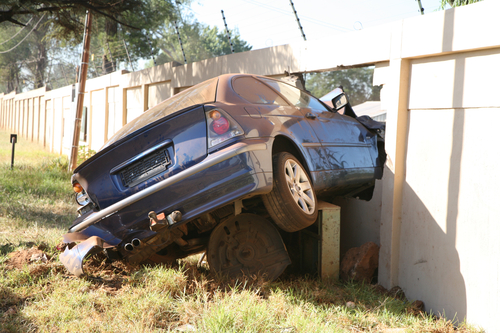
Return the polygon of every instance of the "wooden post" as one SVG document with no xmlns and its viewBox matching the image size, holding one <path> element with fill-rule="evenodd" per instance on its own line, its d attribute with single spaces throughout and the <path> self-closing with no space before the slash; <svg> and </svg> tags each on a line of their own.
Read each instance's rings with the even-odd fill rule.
<svg viewBox="0 0 500 333">
<path fill-rule="evenodd" d="M 86 21 L 84 35 L 82 59 L 79 74 L 77 98 L 75 121 L 71 151 L 69 168 L 72 172 L 76 168 L 79 144 L 80 131 L 81 125 L 81 118 L 82 116 L 85 87 L 89 58 L 90 39 L 90 35 L 92 20 L 92 15 L 90 11 L 87 11 Z"/>
<path fill-rule="evenodd" d="M 319 274 L 322 279 L 327 279 L 338 280 L 340 267 L 340 215 L 341 207 L 321 201 L 319 201 L 319 216 L 318 220 L 319 224 L 320 247 L 319 252 Z"/>
</svg>

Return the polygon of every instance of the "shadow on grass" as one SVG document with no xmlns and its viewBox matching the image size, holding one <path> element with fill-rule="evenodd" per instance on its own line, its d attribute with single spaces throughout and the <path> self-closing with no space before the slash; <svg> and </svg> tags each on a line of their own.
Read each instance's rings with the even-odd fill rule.
<svg viewBox="0 0 500 333">
<path fill-rule="evenodd" d="M 8 220 L 9 220 L 18 227 L 34 227 L 57 228 L 68 228 L 76 216 L 76 212 L 70 212 L 70 208 L 59 208 L 62 212 L 49 211 L 50 207 L 28 205 L 18 202 L 13 202 L 0 208 L 0 213 L 3 211 Z"/>
<path fill-rule="evenodd" d="M 14 333 L 26 331 L 33 331 L 35 325 L 22 315 L 21 311 L 25 305 L 30 300 L 11 291 L 10 288 L 4 286 L 0 286 L 0 332 L 10 332 Z"/>
</svg>

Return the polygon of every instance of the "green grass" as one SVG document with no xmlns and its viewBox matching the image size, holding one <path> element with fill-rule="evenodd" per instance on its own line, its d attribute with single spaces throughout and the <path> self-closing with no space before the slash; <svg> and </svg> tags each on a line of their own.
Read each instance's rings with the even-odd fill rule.
<svg viewBox="0 0 500 333">
<path fill-rule="evenodd" d="M 0 131 L 0 244 L 20 244 L 31 242 L 38 244 L 45 242 L 50 245 L 55 245 L 73 219 L 75 211 L 70 183 L 70 174 L 67 170 L 67 159 L 56 154 L 51 154 L 44 150 L 42 146 L 29 142 L 18 136 L 18 142 L 15 147 L 15 157 L 14 168 L 11 169 L 11 145 L 9 141 L 10 137 L 9 133 Z"/>
<path fill-rule="evenodd" d="M 382 332 L 395 327 L 407 332 L 480 332 L 464 323 L 453 325 L 450 321 L 415 311 L 409 301 L 392 297 L 372 286 L 354 283 L 323 282 L 313 278 L 287 277 L 272 283 L 263 282 L 257 276 L 244 281 L 235 281 L 222 278 L 209 272 L 206 267 L 196 268 L 197 258 L 187 258 L 174 267 L 159 266 L 151 267 L 129 267 L 121 262 L 109 263 L 101 255 L 87 261 L 87 268 L 92 274 L 92 278 L 79 279 L 69 275 L 57 258 L 59 251 L 56 247 L 75 215 L 75 208 L 65 159 L 46 152 L 39 146 L 20 141 L 16 148 L 16 162 L 14 170 L 10 170 L 10 153 L 7 133 L 0 132 L 0 332 L 167 332 L 179 329 L 209 332 Z M 13 266 L 13 260 L 38 249 L 43 250 L 48 260 L 37 262 L 24 261 L 22 265 Z M 347 302 L 354 302 L 352 307 L 347 306 Z"/>
</svg>

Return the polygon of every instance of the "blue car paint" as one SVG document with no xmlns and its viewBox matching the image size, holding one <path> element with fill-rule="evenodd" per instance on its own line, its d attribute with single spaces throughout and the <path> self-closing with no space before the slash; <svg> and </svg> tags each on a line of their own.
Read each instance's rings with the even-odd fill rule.
<svg viewBox="0 0 500 333">
<path fill-rule="evenodd" d="M 314 120 L 307 119 L 304 113 L 312 111 L 291 106 L 265 105 L 249 105 L 245 100 L 233 95 L 230 103 L 218 102 L 192 107 L 161 119 L 114 143 L 86 162 L 76 170 L 73 179 L 83 186 L 101 210 L 162 180 L 184 171 L 206 159 L 209 155 L 223 148 L 242 141 L 257 141 L 266 143 L 268 149 L 243 153 L 206 169 L 128 206 L 81 231 L 86 236 L 99 236 L 112 246 L 117 246 L 134 238 L 144 239 L 155 234 L 149 227 L 148 212 L 152 210 L 157 212 L 179 210 L 183 213 L 182 224 L 202 214 L 241 199 L 270 192 L 272 188 L 272 148 L 275 137 L 286 138 L 300 153 L 312 178 L 313 186 L 318 195 L 347 192 L 352 188 L 374 180 L 376 169 L 381 167 L 378 163 L 376 137 L 353 119 L 336 113 L 320 115 Z M 116 166 L 168 140 L 172 140 L 167 149 L 172 162 L 164 173 L 157 175 L 138 185 L 129 188 L 124 186 L 119 177 L 110 171 Z M 207 149 L 207 128 L 205 112 L 218 107 L 231 115 L 245 132 L 245 136 L 235 138 L 218 147 Z M 329 117 L 340 123 L 339 133 L 328 133 Z M 95 212 L 90 212 L 74 221 L 73 226 L 77 225 Z"/>
<path fill-rule="evenodd" d="M 74 178 L 83 185 L 99 205 L 99 209 L 105 208 L 117 201 L 142 190 L 162 179 L 167 178 L 199 162 L 207 156 L 206 141 L 206 126 L 204 110 L 201 105 L 191 110 L 182 113 L 157 124 L 147 131 L 132 137 L 109 150 L 105 154 L 99 153 L 97 158 L 77 169 Z M 110 175 L 112 168 L 138 154 L 167 140 L 171 140 L 172 144 L 167 149 L 173 163 L 168 168 L 162 175 L 154 177 L 136 186 L 128 188 L 123 186 L 118 175 Z M 86 179 L 95 179 L 92 183 L 87 184 Z M 115 186 L 109 186 L 110 179 Z"/>
<path fill-rule="evenodd" d="M 201 214 L 232 202 L 238 198 L 266 193 L 272 190 L 272 166 L 259 162 L 267 158 L 268 151 L 256 151 L 240 154 L 213 166 L 165 189 L 149 196 L 144 200 L 137 202 L 82 231 L 87 236 L 97 235 L 103 239 L 109 244 L 116 245 L 122 240 L 129 240 L 135 238 L 145 238 L 155 234 L 149 227 L 148 212 L 152 210 L 160 212 L 178 210 L 183 213 L 184 223 Z M 89 214 L 76 220 L 74 225 L 78 224 L 91 214 Z M 262 140 L 246 140 L 262 142 Z"/>
</svg>

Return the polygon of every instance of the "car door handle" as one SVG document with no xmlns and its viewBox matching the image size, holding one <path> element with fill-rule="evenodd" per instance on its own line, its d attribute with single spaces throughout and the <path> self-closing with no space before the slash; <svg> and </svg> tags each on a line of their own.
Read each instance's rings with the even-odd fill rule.
<svg viewBox="0 0 500 333">
<path fill-rule="evenodd" d="M 316 119 L 316 115 L 315 115 L 310 112 L 308 112 L 305 116 L 306 118 L 311 119 Z"/>
</svg>

